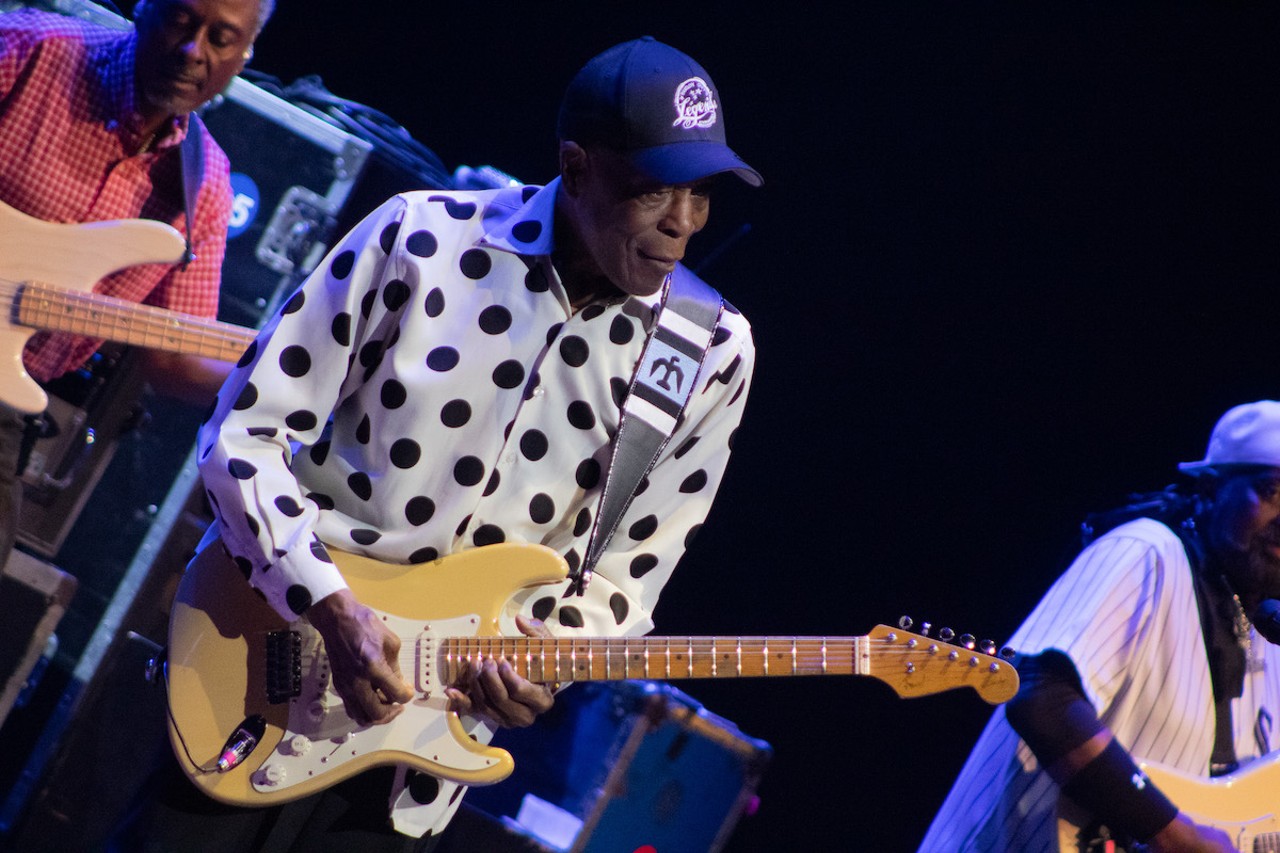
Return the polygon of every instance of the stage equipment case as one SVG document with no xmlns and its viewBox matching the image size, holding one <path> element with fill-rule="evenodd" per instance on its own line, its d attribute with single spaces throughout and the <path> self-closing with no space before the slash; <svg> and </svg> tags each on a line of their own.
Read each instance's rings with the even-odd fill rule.
<svg viewBox="0 0 1280 853">
<path fill-rule="evenodd" d="M 743 735 L 732 723 L 708 711 L 692 698 L 667 684 L 633 681 L 576 684 L 558 694 L 555 707 L 529 728 L 501 730 L 494 742 L 513 753 L 516 770 L 504 783 L 470 790 L 454 823 L 442 838 L 441 853 L 483 850 L 501 853 L 512 851 L 599 853 L 642 851 L 678 853 L 722 850 L 742 817 L 753 813 L 757 804 L 755 792 L 772 753 L 769 743 Z M 739 831 L 749 833 L 749 821 Z"/>
</svg>

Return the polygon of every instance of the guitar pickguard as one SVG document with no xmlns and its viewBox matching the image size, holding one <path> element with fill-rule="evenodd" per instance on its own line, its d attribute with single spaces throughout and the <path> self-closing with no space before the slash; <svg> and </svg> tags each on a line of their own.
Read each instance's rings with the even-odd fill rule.
<svg viewBox="0 0 1280 853">
<path fill-rule="evenodd" d="M 413 681 L 418 695 L 390 725 L 360 726 L 347 715 L 341 699 L 333 689 L 327 658 L 319 634 L 303 621 L 290 626 L 301 634 L 302 676 L 300 694 L 289 701 L 288 725 L 275 748 L 252 776 L 253 788 L 263 793 L 281 791 L 377 753 L 403 753 L 403 762 L 445 779 L 471 785 L 498 782 L 509 773 L 502 751 L 485 749 L 471 738 L 455 715 L 448 713 L 434 637 L 475 636 L 479 619 L 473 615 L 440 620 L 424 627 L 420 622 L 385 614 L 388 627 L 400 637 L 418 637 L 402 649 L 404 671 Z"/>
</svg>

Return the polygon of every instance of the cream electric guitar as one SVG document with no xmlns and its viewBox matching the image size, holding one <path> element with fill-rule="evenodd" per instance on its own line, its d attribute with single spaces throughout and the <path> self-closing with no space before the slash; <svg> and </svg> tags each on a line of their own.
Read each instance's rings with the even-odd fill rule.
<svg viewBox="0 0 1280 853">
<path fill-rule="evenodd" d="M 8 306 L 0 323 L 0 402 L 32 415 L 45 410 L 47 395 L 26 372 L 22 363 L 22 348 L 36 329 L 73 333 L 138 346 L 229 361 L 236 361 L 256 335 L 252 330 L 93 293 L 91 288 L 98 280 L 119 269 L 143 263 L 174 263 L 181 259 L 186 245 L 181 235 L 165 223 L 147 220 L 120 220 L 78 224 L 49 223 L 30 217 L 0 202 L 0 304 Z"/>
<path fill-rule="evenodd" d="M 332 688 L 322 641 L 304 619 L 287 625 L 251 588 L 220 546 L 207 547 L 189 567 L 180 584 L 171 618 L 167 667 L 171 744 L 188 777 L 212 798 L 235 805 L 266 806 L 301 798 L 376 765 L 400 764 L 466 785 L 498 783 L 514 770 L 509 753 L 474 741 L 448 706 L 444 691 L 467 661 L 486 656 L 505 657 L 524 678 L 543 683 L 582 681 L 842 674 L 875 676 L 906 698 L 969 686 L 989 703 L 1005 702 L 1015 694 L 1020 679 L 1010 662 L 924 636 L 882 626 L 860 637 L 738 637 L 532 638 L 512 635 L 512 613 L 543 585 L 562 581 L 568 568 L 558 554 L 540 545 L 499 544 L 465 551 L 425 565 L 401 566 L 334 552 L 338 567 L 359 600 L 376 610 L 402 641 L 400 668 L 417 695 L 391 723 L 372 726 L 355 725 Z"/>
<path fill-rule="evenodd" d="M 1260 759 L 1231 774 L 1210 778 L 1196 776 L 1152 762 L 1138 762 L 1149 779 L 1184 813 L 1198 824 L 1215 827 L 1228 834 L 1238 850 L 1244 853 L 1269 853 L 1280 850 L 1280 752 Z M 1067 819 L 1059 819 L 1059 846 L 1062 853 L 1104 849 L 1100 841 L 1089 837 Z M 1124 839 L 1118 839 L 1119 844 L 1108 849 L 1134 852 L 1145 850 L 1145 845 L 1136 844 L 1124 845 Z"/>
</svg>

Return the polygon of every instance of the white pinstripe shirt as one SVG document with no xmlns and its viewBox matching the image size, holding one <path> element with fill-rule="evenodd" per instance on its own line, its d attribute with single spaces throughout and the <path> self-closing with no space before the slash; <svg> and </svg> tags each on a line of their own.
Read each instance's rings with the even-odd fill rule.
<svg viewBox="0 0 1280 853">
<path fill-rule="evenodd" d="M 1138 519 L 1109 532 L 1086 549 L 1052 587 L 1009 642 L 1017 651 L 1031 655 L 1055 647 L 1068 655 L 1079 671 L 1086 695 L 1104 723 L 1135 757 L 1206 777 L 1216 729 L 1208 662 L 1201 633 L 1191 568 L 1181 541 L 1171 529 L 1151 519 Z M 1000 707 L 986 727 L 922 844 L 921 853 L 958 853 L 962 851 L 1046 851 L 1057 850 L 1057 788 L 1007 722 Z M 1261 714 L 1269 721 L 1280 706 L 1280 649 L 1253 635 L 1253 654 L 1265 657 L 1264 671 L 1246 674 L 1243 695 L 1232 704 L 1236 755 L 1243 762 L 1269 750 L 1254 734 Z"/>
</svg>

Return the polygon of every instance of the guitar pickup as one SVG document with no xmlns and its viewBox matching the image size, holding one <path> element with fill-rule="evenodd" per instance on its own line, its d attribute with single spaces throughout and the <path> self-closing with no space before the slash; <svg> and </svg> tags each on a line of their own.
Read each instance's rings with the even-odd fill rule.
<svg viewBox="0 0 1280 853">
<path fill-rule="evenodd" d="M 274 631 L 267 634 L 265 648 L 265 669 L 266 691 L 269 703 L 274 704 L 281 704 L 301 695 L 302 685 L 301 636 L 297 631 Z"/>
</svg>

